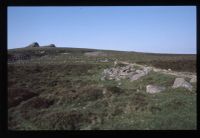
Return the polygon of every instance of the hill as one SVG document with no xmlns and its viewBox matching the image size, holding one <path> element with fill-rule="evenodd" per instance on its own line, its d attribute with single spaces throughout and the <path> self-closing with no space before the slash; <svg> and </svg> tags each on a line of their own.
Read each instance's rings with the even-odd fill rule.
<svg viewBox="0 0 200 138">
<path fill-rule="evenodd" d="M 73 48 L 44 47 L 22 48 L 8 50 L 8 104 L 9 108 L 8 113 L 8 125 L 10 130 L 90 130 L 121 129 L 142 129 L 146 130 L 153 129 L 196 129 L 196 83 L 190 80 L 196 75 L 196 55 L 160 54 L 132 52 L 93 49 Z M 153 92 L 146 89 L 150 86 L 159 86 L 165 88 L 160 91 Z M 176 78 L 182 78 L 182 83 L 187 84 L 188 88 L 179 84 L 175 87 Z"/>
<path fill-rule="evenodd" d="M 102 58 L 115 59 L 116 59 L 122 60 L 134 63 L 133 62 L 141 64 L 144 64 L 164 69 L 170 69 L 178 71 L 183 71 L 196 72 L 196 54 L 158 54 L 150 53 L 130 52 L 119 51 L 105 50 L 94 49 L 74 48 L 59 48 L 40 47 L 36 48 L 26 48 L 10 49 L 7 54 L 14 55 L 29 55 L 33 58 L 39 58 L 46 55 L 51 57 L 53 56 L 57 56 L 61 55 L 65 53 L 69 53 L 72 54 L 67 56 L 71 56 L 71 55 L 80 57 L 84 55 L 84 53 L 90 52 L 101 51 L 102 51 L 108 54 L 108 56 L 102 56 Z"/>
</svg>

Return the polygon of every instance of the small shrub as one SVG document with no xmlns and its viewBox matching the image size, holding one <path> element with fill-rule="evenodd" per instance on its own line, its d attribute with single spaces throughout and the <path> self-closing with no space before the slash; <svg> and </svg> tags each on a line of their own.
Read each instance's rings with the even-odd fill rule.
<svg viewBox="0 0 200 138">
<path fill-rule="evenodd" d="M 100 120 L 96 114 L 90 112 L 82 113 L 78 111 L 74 110 L 71 111 L 62 111 L 50 113 L 43 116 L 41 117 L 43 118 L 36 118 L 33 120 L 38 127 L 42 129 L 55 130 L 80 130 L 83 125 L 86 126 L 90 124 L 100 123 Z"/>
<path fill-rule="evenodd" d="M 28 89 L 24 88 L 9 88 L 8 91 L 8 107 L 11 107 L 16 106 L 21 103 L 21 102 L 29 99 L 33 97 L 39 95 L 33 92 Z"/>
<path fill-rule="evenodd" d="M 47 108 L 52 105 L 53 105 L 54 101 L 53 100 L 49 100 L 44 98 L 38 97 L 33 97 L 33 98 L 29 100 L 24 103 L 23 104 L 21 107 L 23 109 L 29 109 L 27 108 L 34 109 L 34 108 L 37 109 Z"/>
<path fill-rule="evenodd" d="M 84 89 L 83 90 L 80 94 L 79 97 L 79 99 L 84 100 L 90 100 L 91 101 L 96 100 L 103 97 L 102 91 L 103 90 L 99 88 L 89 87 Z"/>
<path fill-rule="evenodd" d="M 108 86 L 106 87 L 108 91 L 110 91 L 114 94 L 120 94 L 124 92 L 122 89 L 116 86 Z"/>
</svg>

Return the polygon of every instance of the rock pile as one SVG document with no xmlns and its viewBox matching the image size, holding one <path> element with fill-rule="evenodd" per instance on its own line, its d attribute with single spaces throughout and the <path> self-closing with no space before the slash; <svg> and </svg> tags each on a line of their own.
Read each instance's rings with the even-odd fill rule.
<svg viewBox="0 0 200 138">
<path fill-rule="evenodd" d="M 108 69 L 104 69 L 104 70 L 102 73 L 101 81 L 102 80 L 114 80 L 119 81 L 122 79 L 129 79 L 130 81 L 134 81 L 139 79 L 144 76 L 148 74 L 152 71 L 154 71 L 152 67 L 145 66 L 141 67 L 142 66 L 137 67 L 133 64 L 125 64 L 125 63 L 121 66 L 117 65 L 119 64 L 116 60 L 114 63 L 114 67 Z M 196 78 L 195 74 L 191 79 L 189 84 L 184 78 L 177 78 L 175 79 L 173 84 L 171 87 L 175 89 L 180 87 L 185 88 L 190 91 L 192 91 L 193 86 L 190 83 L 195 83 L 197 78 Z M 148 84 L 150 85 L 146 85 L 146 92 L 152 94 L 161 92 L 166 90 L 166 87 L 162 86 L 154 85 Z M 118 82 L 118 86 L 122 85 L 121 84 L 121 82 Z M 168 69 L 168 71 L 170 70 L 171 72 L 171 69 Z M 137 91 L 139 91 L 138 89 Z"/>
<path fill-rule="evenodd" d="M 128 65 L 123 67 L 114 67 L 109 69 L 105 69 L 102 74 L 101 80 L 115 80 L 119 81 L 121 79 L 126 79 L 126 78 L 131 80 L 132 81 L 138 80 L 139 79 L 143 76 L 147 75 L 152 69 L 151 67 L 146 67 L 139 69 L 135 70 L 137 69 L 131 64 Z"/>
<path fill-rule="evenodd" d="M 133 81 L 137 80 L 146 75 L 151 71 L 152 71 L 152 68 L 150 67 L 145 67 L 141 70 L 138 70 L 134 71 L 138 74 L 133 74 L 135 75 L 131 76 L 130 80 Z"/>
<path fill-rule="evenodd" d="M 185 80 L 184 78 L 176 78 L 172 87 L 173 88 L 177 88 L 182 87 L 188 89 L 190 91 L 192 91 L 192 85 L 186 81 Z"/>
</svg>

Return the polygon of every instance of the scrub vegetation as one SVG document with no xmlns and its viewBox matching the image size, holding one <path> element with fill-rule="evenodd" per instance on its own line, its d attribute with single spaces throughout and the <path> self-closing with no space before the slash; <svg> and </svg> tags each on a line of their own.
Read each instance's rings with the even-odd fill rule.
<svg viewBox="0 0 200 138">
<path fill-rule="evenodd" d="M 111 130 L 119 130 L 123 129 L 127 130 L 159 130 L 170 129 L 181 130 L 196 129 L 197 118 L 196 107 L 196 83 L 191 84 L 195 88 L 191 91 L 183 88 L 171 89 L 174 82 L 175 76 L 164 74 L 157 72 L 153 72 L 145 76 L 138 80 L 132 82 L 126 79 L 118 81 L 110 80 L 101 81 L 101 75 L 104 69 L 113 67 L 113 62 L 116 60 L 156 67 L 163 69 L 170 69 L 174 71 L 192 72 L 196 73 L 196 55 L 180 55 L 158 54 L 152 54 L 132 52 L 113 51 L 103 50 L 87 49 L 65 48 L 41 48 L 27 48 L 13 49 L 8 51 L 9 56 L 26 55 L 30 55 L 32 59 L 26 60 L 19 60 L 8 63 L 8 126 L 10 130 Z M 157 84 L 167 87 L 164 92 L 152 94 L 146 93 L 146 84 Z M 85 55 L 86 52 L 93 52 L 100 51 L 103 55 L 99 54 L 90 56 Z"/>
</svg>

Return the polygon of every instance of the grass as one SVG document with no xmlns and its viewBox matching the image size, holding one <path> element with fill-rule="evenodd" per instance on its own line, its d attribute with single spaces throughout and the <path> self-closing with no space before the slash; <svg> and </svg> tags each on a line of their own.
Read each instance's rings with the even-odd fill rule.
<svg viewBox="0 0 200 138">
<path fill-rule="evenodd" d="M 148 75 L 136 81 L 131 82 L 126 79 L 120 81 L 121 85 L 117 82 L 112 80 L 102 81 L 100 80 L 103 69 L 113 67 L 113 62 L 95 62 L 96 59 L 91 58 L 89 62 L 75 62 L 73 58 L 64 64 L 63 61 L 66 60 L 66 56 L 59 56 L 59 53 L 67 52 L 83 58 L 80 60 L 87 60 L 87 58 L 80 55 L 89 50 L 77 49 L 60 49 L 59 47 L 55 53 L 50 49 L 45 49 L 47 54 L 45 58 L 39 63 L 34 62 L 39 60 L 39 55 L 34 55 L 32 60 L 25 64 L 15 63 L 8 65 L 8 86 L 14 93 L 13 97 L 9 96 L 8 98 L 13 98 L 9 101 L 13 103 L 15 97 L 22 97 L 24 90 L 35 93 L 34 97 L 30 97 L 23 99 L 15 105 L 9 107 L 8 114 L 8 123 L 9 129 L 20 130 L 86 130 L 129 129 L 144 129 L 142 130 L 156 129 L 160 130 L 165 129 L 173 129 L 177 130 L 182 129 L 196 129 L 196 83 L 192 84 L 194 88 L 192 92 L 182 88 L 172 89 L 172 87 L 175 77 L 168 75 L 152 72 Z M 129 53 L 106 51 L 111 54 L 106 58 L 120 58 L 131 62 L 136 61 L 145 63 L 155 59 L 160 56 L 164 63 L 167 59 L 173 60 L 178 59 L 188 60 L 194 58 L 190 55 L 177 55 L 176 57 L 167 55 L 155 55 L 138 53 Z M 146 93 L 146 85 L 155 84 L 165 86 L 166 90 L 163 93 L 151 94 Z M 25 53 L 34 54 L 38 49 L 19 49 L 18 50 L 8 51 L 12 54 L 17 53 Z M 54 54 L 58 56 L 50 63 L 48 63 L 50 56 L 54 57 Z M 193 63 L 185 63 L 193 66 Z"/>
</svg>

